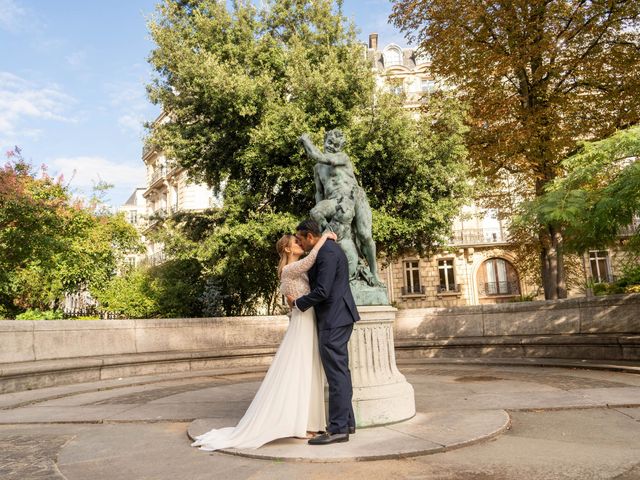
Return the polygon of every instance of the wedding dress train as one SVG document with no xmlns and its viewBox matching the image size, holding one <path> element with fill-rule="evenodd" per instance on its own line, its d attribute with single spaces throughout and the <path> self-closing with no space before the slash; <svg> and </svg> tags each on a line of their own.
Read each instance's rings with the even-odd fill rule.
<svg viewBox="0 0 640 480">
<path fill-rule="evenodd" d="M 324 397 L 324 375 L 319 353 L 315 316 L 313 308 L 303 312 L 293 309 L 289 326 L 264 379 L 248 409 L 236 427 L 214 429 L 196 438 L 192 445 L 207 451 L 229 448 L 254 449 L 278 438 L 295 437 L 306 437 L 307 431 L 320 431 L 325 429 L 326 423 Z M 285 294 L 292 290 L 309 289 L 305 273 L 313 263 L 315 255 L 310 255 L 304 259 L 284 268 L 282 278 L 283 284 L 282 289 Z"/>
</svg>

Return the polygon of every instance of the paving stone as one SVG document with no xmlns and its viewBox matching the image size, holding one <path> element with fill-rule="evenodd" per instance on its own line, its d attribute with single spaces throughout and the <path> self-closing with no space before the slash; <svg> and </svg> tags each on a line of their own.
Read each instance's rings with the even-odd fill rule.
<svg viewBox="0 0 640 480">
<path fill-rule="evenodd" d="M 351 480 L 416 479 L 456 480 L 589 479 L 635 480 L 640 477 L 640 375 L 613 371 L 512 365 L 440 364 L 399 365 L 416 390 L 417 417 L 407 422 L 380 428 L 388 438 L 373 429 L 359 429 L 347 445 L 353 449 L 331 455 L 338 463 L 295 463 L 202 452 L 192 447 L 186 433 L 189 423 L 170 420 L 216 416 L 208 425 L 231 426 L 237 423 L 257 390 L 264 371 L 226 370 L 230 376 L 214 371 L 201 374 L 159 375 L 87 383 L 0 396 L 0 479 L 60 478 L 59 471 L 68 480 L 104 480 L 116 478 L 167 480 L 175 478 L 253 480 L 323 479 L 333 475 Z M 502 409 L 509 409 L 511 428 L 492 438 L 452 450 L 460 433 L 469 439 L 481 437 L 481 426 Z M 433 455 L 369 462 L 355 462 L 375 454 L 384 459 L 383 446 L 397 445 L 396 454 L 410 455 L 410 438 L 433 444 Z M 287 439 L 275 442 L 273 447 L 289 453 L 308 446 L 303 440 Z M 330 451 L 321 446 L 317 456 L 326 456 Z M 49 422 L 97 422 L 86 424 L 58 424 Z"/>
<path fill-rule="evenodd" d="M 39 480 L 64 479 L 56 467 L 55 460 L 61 448 L 70 440 L 73 436 L 55 435 L 14 435 L 0 436 L 0 477 L 4 480 Z"/>
</svg>

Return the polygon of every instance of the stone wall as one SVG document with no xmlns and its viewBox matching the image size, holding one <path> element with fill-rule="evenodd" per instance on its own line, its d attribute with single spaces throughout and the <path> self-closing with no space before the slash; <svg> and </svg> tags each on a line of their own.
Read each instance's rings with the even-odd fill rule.
<svg viewBox="0 0 640 480">
<path fill-rule="evenodd" d="M 286 316 L 185 319 L 104 320 L 86 321 L 61 320 L 43 321 L 0 321 L 0 393 L 5 393 L 72 383 L 78 383 L 131 376 L 195 371 L 216 368 L 266 367 L 269 363 L 287 328 L 288 320 Z"/>
<path fill-rule="evenodd" d="M 71 320 L 25 321 L 0 321 L 0 366 L 4 363 L 129 354 L 144 354 L 158 352 L 223 350 L 278 345 L 286 330 L 289 319 L 285 316 L 262 316 L 258 317 L 243 317 L 176 319 L 106 320 L 83 321 Z"/>
<path fill-rule="evenodd" d="M 476 357 L 480 356 L 573 358 L 617 360 L 640 360 L 640 294 L 582 298 L 544 302 L 528 302 L 448 308 L 405 309 L 398 312 L 395 327 L 396 353 L 399 358 L 432 357 Z"/>
<path fill-rule="evenodd" d="M 287 316 L 222 318 L 71 321 L 67 320 L 39 321 L 0 321 L 0 393 L 61 384 L 157 373 L 192 371 L 216 368 L 268 366 L 288 326 Z M 547 358 L 640 361 L 640 294 L 544 302 L 533 302 L 446 308 L 407 309 L 398 311 L 394 329 L 396 355 L 399 360 L 439 357 L 443 358 L 488 357 L 515 358 Z"/>
</svg>

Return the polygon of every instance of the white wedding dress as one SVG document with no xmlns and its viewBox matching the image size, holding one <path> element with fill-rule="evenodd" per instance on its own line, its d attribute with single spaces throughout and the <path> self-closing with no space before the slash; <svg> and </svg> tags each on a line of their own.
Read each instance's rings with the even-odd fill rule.
<svg viewBox="0 0 640 480">
<path fill-rule="evenodd" d="M 212 430 L 196 438 L 192 445 L 207 451 L 229 448 L 254 449 L 276 439 L 290 437 L 306 437 L 307 431 L 323 431 L 326 425 L 324 395 L 324 375 L 319 353 L 315 315 L 312 307 L 304 313 L 295 308 L 292 313 L 289 326 L 261 385 L 249 407 L 237 426 Z M 315 261 L 317 252 L 314 248 L 307 257 L 284 267 L 281 276 L 281 292 L 285 295 L 292 295 L 297 298 L 309 292 L 307 272 Z"/>
</svg>

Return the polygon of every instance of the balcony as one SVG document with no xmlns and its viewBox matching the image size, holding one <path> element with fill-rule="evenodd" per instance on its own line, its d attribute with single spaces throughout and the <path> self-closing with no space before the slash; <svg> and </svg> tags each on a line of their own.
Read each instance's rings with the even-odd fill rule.
<svg viewBox="0 0 640 480">
<path fill-rule="evenodd" d="M 147 256 L 147 261 L 151 266 L 155 266 L 165 262 L 166 258 L 165 254 L 163 250 L 156 252 L 152 254 Z"/>
<path fill-rule="evenodd" d="M 640 218 L 634 218 L 631 224 L 620 229 L 619 235 L 622 237 L 630 237 L 640 233 Z"/>
<path fill-rule="evenodd" d="M 165 221 L 168 216 L 168 211 L 165 207 L 161 207 L 152 211 L 144 220 L 142 231 L 143 234 L 146 234 L 154 229 L 158 225 Z"/>
<path fill-rule="evenodd" d="M 461 284 L 457 284 L 455 285 L 439 285 L 437 288 L 437 295 L 439 296 L 454 295 L 459 295 L 461 292 Z"/>
<path fill-rule="evenodd" d="M 424 286 L 416 285 L 408 286 L 410 287 L 405 286 L 401 287 L 401 295 L 404 296 L 424 296 L 426 292 L 426 290 Z"/>
<path fill-rule="evenodd" d="M 165 177 L 167 173 L 167 167 L 163 165 L 158 168 L 154 169 L 153 173 L 151 177 L 151 181 L 150 184 L 154 184 L 157 180 Z"/>
<path fill-rule="evenodd" d="M 488 282 L 480 284 L 480 296 L 498 296 L 503 295 L 508 296 L 519 295 L 520 293 L 518 282 L 514 281 L 500 281 L 496 282 Z"/>
<path fill-rule="evenodd" d="M 147 143 L 143 145 L 142 152 L 142 159 L 146 158 L 149 154 L 157 150 L 155 145 L 148 143 Z"/>
<path fill-rule="evenodd" d="M 469 229 L 455 230 L 450 240 L 450 245 L 480 245 L 505 243 L 507 242 L 506 235 L 501 229 L 496 228 L 494 229 Z"/>
</svg>

